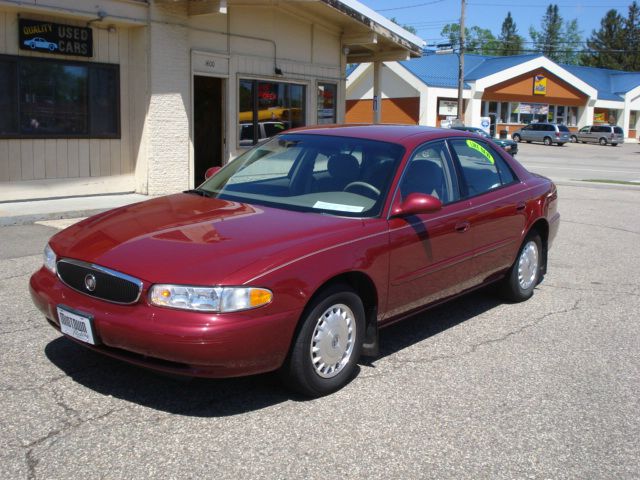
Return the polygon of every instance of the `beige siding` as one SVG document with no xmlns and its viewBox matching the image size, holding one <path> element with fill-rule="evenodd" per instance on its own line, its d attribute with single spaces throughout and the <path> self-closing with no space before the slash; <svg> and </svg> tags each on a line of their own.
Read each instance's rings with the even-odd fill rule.
<svg viewBox="0 0 640 480">
<path fill-rule="evenodd" d="M 131 84 L 146 82 L 146 74 L 141 78 L 132 78 L 136 73 L 128 66 L 138 63 L 145 63 L 144 57 L 140 59 L 140 47 L 135 58 L 130 58 L 134 51 L 130 43 L 130 28 L 119 27 L 111 33 L 103 26 L 93 28 L 94 57 L 90 59 L 60 55 L 47 55 L 18 49 L 18 16 L 16 11 L 0 11 L 0 54 L 4 54 L 108 63 L 120 65 L 120 79 L 121 139 L 89 139 L 0 139 L 0 182 L 37 180 L 134 174 L 137 149 L 132 146 L 132 125 L 143 125 L 145 109 L 138 106 L 146 101 L 143 88 L 140 98 L 133 98 Z M 32 13 L 31 18 L 84 26 L 86 22 L 76 19 Z M 138 104 L 137 114 L 134 119 L 132 104 Z"/>
<path fill-rule="evenodd" d="M 0 142 L 0 179 L 9 179 L 9 148 L 8 142 Z"/>
</svg>

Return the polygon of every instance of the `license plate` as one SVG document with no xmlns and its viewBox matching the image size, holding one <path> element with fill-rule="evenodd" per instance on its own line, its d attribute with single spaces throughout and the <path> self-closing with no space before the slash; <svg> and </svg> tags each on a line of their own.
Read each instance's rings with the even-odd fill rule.
<svg viewBox="0 0 640 480">
<path fill-rule="evenodd" d="M 58 306 L 57 309 L 58 317 L 62 333 L 81 341 L 89 344 L 96 345 L 96 343 L 93 326 L 93 320 L 91 316 L 84 315 L 71 311 L 64 307 Z"/>
</svg>

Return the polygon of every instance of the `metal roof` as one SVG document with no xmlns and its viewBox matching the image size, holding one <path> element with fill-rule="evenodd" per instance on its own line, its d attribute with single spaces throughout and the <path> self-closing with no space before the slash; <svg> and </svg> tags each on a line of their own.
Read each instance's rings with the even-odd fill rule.
<svg viewBox="0 0 640 480">
<path fill-rule="evenodd" d="M 561 67 L 598 91 L 598 99 L 621 101 L 626 93 L 640 85 L 640 72 L 626 72 L 615 70 L 586 67 L 564 64 L 557 64 Z M 398 62 L 405 68 L 428 86 L 451 88 L 457 88 L 458 64 L 458 56 L 454 53 L 441 55 L 426 51 L 421 58 Z M 491 75 L 540 57 L 545 58 L 540 54 L 532 54 L 500 57 L 466 54 L 464 58 L 465 66 L 465 82 L 471 82 Z M 470 87 L 465 83 L 465 89 Z"/>
</svg>

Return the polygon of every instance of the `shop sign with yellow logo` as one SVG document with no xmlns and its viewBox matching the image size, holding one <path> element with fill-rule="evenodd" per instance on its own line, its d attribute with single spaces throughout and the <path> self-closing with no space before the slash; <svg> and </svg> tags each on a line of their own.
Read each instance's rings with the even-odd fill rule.
<svg viewBox="0 0 640 480">
<path fill-rule="evenodd" d="M 535 75 L 534 78 L 534 87 L 533 91 L 534 95 L 546 95 L 547 91 L 547 79 L 545 76 L 541 75 Z"/>
</svg>

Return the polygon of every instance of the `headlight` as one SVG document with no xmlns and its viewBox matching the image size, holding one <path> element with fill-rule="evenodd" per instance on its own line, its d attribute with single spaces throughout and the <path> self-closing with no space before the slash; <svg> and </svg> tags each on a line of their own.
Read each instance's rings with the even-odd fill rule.
<svg viewBox="0 0 640 480">
<path fill-rule="evenodd" d="M 255 308 L 268 304 L 272 301 L 273 295 L 271 291 L 263 288 L 243 287 L 205 287 L 158 284 L 151 287 L 149 295 L 150 302 L 154 305 L 189 310 L 224 313 Z"/>
<path fill-rule="evenodd" d="M 44 253 L 43 264 L 48 270 L 55 275 L 57 271 L 56 266 L 56 255 L 48 243 L 44 249 Z"/>
</svg>

